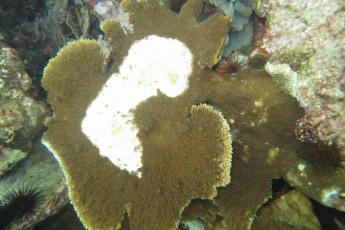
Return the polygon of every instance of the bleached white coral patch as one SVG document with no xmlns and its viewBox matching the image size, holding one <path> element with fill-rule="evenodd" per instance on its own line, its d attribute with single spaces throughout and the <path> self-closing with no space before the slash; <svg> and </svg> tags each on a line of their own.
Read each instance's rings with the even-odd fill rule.
<svg viewBox="0 0 345 230">
<path fill-rule="evenodd" d="M 165 38 L 151 35 L 133 44 L 119 69 L 119 73 L 115 73 L 110 77 L 101 90 L 98 95 L 86 111 L 86 115 L 81 124 L 82 131 L 96 147 L 98 147 L 101 155 L 109 158 L 112 163 L 121 169 L 123 169 L 135 174 L 139 177 L 141 176 L 139 170 L 142 165 L 141 159 L 142 151 L 142 146 L 137 136 L 139 131 L 133 122 L 133 111 L 139 103 L 150 97 L 157 95 L 158 90 L 170 97 L 176 97 L 185 91 L 188 87 L 188 78 L 192 71 L 192 65 L 193 59 L 190 50 L 181 42 L 175 39 Z"/>
</svg>

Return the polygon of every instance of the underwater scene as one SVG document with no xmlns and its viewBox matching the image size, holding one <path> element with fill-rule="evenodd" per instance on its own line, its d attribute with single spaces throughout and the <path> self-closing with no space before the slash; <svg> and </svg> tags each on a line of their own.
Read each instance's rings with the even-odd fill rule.
<svg viewBox="0 0 345 230">
<path fill-rule="evenodd" d="M 0 230 L 322 230 L 345 230 L 345 0 L 60 0 L 0 0 Z"/>
</svg>

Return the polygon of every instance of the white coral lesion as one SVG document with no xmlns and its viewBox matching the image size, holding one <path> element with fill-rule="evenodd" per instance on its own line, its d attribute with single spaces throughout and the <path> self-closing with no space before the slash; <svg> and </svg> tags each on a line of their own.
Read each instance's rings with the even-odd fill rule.
<svg viewBox="0 0 345 230">
<path fill-rule="evenodd" d="M 134 122 L 133 110 L 143 101 L 150 97 L 157 95 L 158 90 L 170 97 L 176 97 L 188 89 L 188 79 L 192 72 L 193 57 L 190 51 L 183 43 L 176 39 L 167 38 L 151 35 L 133 44 L 119 69 L 119 73 L 114 73 L 106 82 L 97 96 L 87 109 L 85 118 L 82 120 L 81 127 L 83 132 L 95 146 L 99 148 L 100 155 L 107 157 L 114 165 L 135 175 L 141 177 L 140 169 L 142 166 L 141 158 L 142 152 L 142 146 L 137 136 L 139 131 Z"/>
</svg>

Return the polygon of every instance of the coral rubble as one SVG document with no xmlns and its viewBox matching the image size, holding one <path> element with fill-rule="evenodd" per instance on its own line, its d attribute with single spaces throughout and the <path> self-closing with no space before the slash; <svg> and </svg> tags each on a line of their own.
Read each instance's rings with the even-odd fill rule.
<svg viewBox="0 0 345 230">
<path fill-rule="evenodd" d="M 272 195 L 272 179 L 282 178 L 298 190 L 325 205 L 345 211 L 345 169 L 329 167 L 322 170 L 307 159 L 304 153 L 310 151 L 310 146 L 300 142 L 295 135 L 296 122 L 305 115 L 290 91 L 282 89 L 265 71 L 248 69 L 234 75 L 216 73 L 210 69 L 219 61 L 223 50 L 230 21 L 228 17 L 214 15 L 203 21 L 197 21 L 203 7 L 199 0 L 188 0 L 177 13 L 160 6 L 156 0 L 141 1 L 125 0 L 121 5 L 130 15 L 133 31 L 125 33 L 118 22 L 105 19 L 102 29 L 111 42 L 111 51 L 103 51 L 96 41 L 82 40 L 70 43 L 51 60 L 45 70 L 43 84 L 48 93 L 48 100 L 55 114 L 44 137 L 45 143 L 59 160 L 67 178 L 70 196 L 78 215 L 89 229 L 119 229 L 126 214 L 131 229 L 176 229 L 183 209 L 195 198 L 210 199 L 219 207 L 222 227 L 241 229 L 251 228 L 258 210 Z M 165 61 L 176 56 L 172 50 L 162 48 L 148 52 L 148 56 L 132 59 L 133 48 L 150 41 L 153 37 L 163 41 L 180 41 L 192 55 L 192 71 L 180 72 L 174 61 Z M 121 144 L 111 148 L 110 155 L 100 148 L 104 143 L 101 135 L 104 129 L 110 130 L 106 138 L 122 138 L 129 133 L 133 138 L 123 138 Z M 126 168 L 126 157 L 120 154 L 128 144 L 140 153 L 140 162 L 130 169 Z M 94 128 L 94 133 L 83 130 L 83 121 L 90 115 L 94 116 L 88 123 Z M 102 121 L 109 119 L 109 124 L 101 129 L 91 123 L 97 121 L 98 114 Z M 166 60 L 150 62 L 152 56 L 164 53 Z M 188 225 L 201 225 L 201 220 L 189 219 L 184 222 Z M 169 87 L 178 88 L 178 93 L 171 93 Z M 183 77 L 187 74 L 187 88 Z M 122 105 L 125 109 L 117 110 Z M 231 132 L 231 140 L 227 133 Z"/>
</svg>

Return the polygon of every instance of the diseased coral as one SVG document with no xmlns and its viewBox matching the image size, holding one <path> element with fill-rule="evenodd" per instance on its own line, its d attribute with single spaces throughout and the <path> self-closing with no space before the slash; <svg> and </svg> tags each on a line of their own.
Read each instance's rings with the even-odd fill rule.
<svg viewBox="0 0 345 230">
<path fill-rule="evenodd" d="M 148 74 L 158 62 L 147 63 L 147 70 L 141 65 L 126 65 L 141 44 L 146 45 L 151 39 L 175 44 L 175 40 L 161 37 L 178 37 L 182 34 L 189 47 L 194 53 L 210 41 L 204 34 L 210 28 L 214 28 L 214 32 L 223 36 L 218 37 L 204 50 L 192 58 L 192 66 L 212 66 L 218 61 L 228 23 L 227 18 L 218 16 L 205 21 L 190 31 L 200 8 L 197 1 L 192 1 L 184 6 L 178 18 L 180 26 L 177 30 L 169 26 L 169 20 L 161 22 L 167 24 L 159 27 L 146 23 L 161 15 L 176 19 L 175 13 L 158 5 L 155 1 L 138 3 L 126 1 L 124 5 L 133 15 L 135 33 L 125 35 L 120 26 L 113 21 L 105 21 L 103 27 L 107 36 L 112 36 L 112 41 L 125 41 L 120 47 L 118 42 L 114 42 L 113 50 L 114 72 L 119 73 L 110 76 L 105 72 L 106 56 L 95 41 L 83 41 L 71 43 L 52 60 L 46 69 L 43 84 L 48 91 L 48 99 L 55 112 L 55 116 L 46 133 L 44 139 L 59 159 L 66 174 L 72 201 L 83 222 L 90 229 L 119 229 L 124 213 L 128 213 L 131 229 L 141 229 L 145 226 L 154 229 L 176 229 L 182 211 L 192 198 L 210 199 L 216 197 L 216 187 L 225 185 L 230 181 L 231 141 L 227 123 L 221 114 L 208 105 L 195 102 L 191 104 L 188 97 L 178 100 L 180 91 L 177 95 L 167 87 L 171 84 L 180 90 L 180 72 L 171 67 L 171 62 L 167 62 L 168 75 L 145 74 L 145 70 Z M 109 93 L 104 91 L 98 95 L 103 85 L 109 85 L 129 75 L 123 75 L 127 68 L 133 70 L 134 76 L 139 76 L 138 81 L 132 76 L 124 92 L 119 91 L 135 106 L 143 88 L 142 102 L 135 108 L 129 110 L 121 107 L 122 103 L 113 101 L 114 105 L 106 104 L 100 106 L 116 106 L 122 115 L 118 118 L 115 111 L 103 111 L 107 113 L 113 112 L 116 119 L 113 125 L 113 138 L 122 138 L 116 134 L 129 134 L 130 129 L 138 129 L 139 133 L 133 139 L 139 137 L 139 145 L 134 147 L 141 156 L 142 167 L 123 170 L 126 166 L 120 152 L 114 157 L 119 156 L 120 160 L 114 159 L 108 154 L 106 159 L 99 154 L 107 150 L 99 150 L 96 139 L 89 140 L 89 133 L 81 130 L 81 122 L 93 114 L 90 104 L 96 102 L 95 98 L 105 96 Z M 189 39 L 191 34 L 206 38 L 199 43 Z M 71 135 L 60 135 L 63 127 L 69 127 Z M 122 123 L 121 119 L 127 119 L 132 124 L 126 133 L 127 121 Z M 69 82 L 70 88 L 63 87 L 64 79 Z M 156 88 L 150 89 L 151 84 L 158 84 L 159 93 Z M 126 90 L 133 85 L 137 85 L 133 92 Z M 74 69 L 75 65 L 85 68 L 81 71 Z M 145 8 L 151 9 L 150 14 L 145 13 Z M 152 93 L 154 97 L 147 98 L 147 93 Z M 131 143 L 123 142 L 124 149 Z M 165 50 L 156 50 L 166 56 Z M 178 110 L 169 103 L 176 103 Z M 68 68 L 70 62 L 74 63 L 73 67 Z M 84 128 L 90 123 L 86 119 Z M 106 195 L 107 202 L 101 202 Z M 213 25 L 224 24 L 220 28 Z M 132 46 L 126 60 L 127 51 Z M 141 59 L 139 63 L 144 63 L 145 59 Z M 155 80 L 154 76 L 163 76 Z M 125 80 L 118 84 L 127 84 Z M 79 162 L 76 168 L 73 162 Z M 96 180 L 99 185 L 92 185 Z M 151 32 L 156 36 L 150 37 Z M 88 174 L 82 173 L 87 169 Z M 89 85 L 88 80 L 94 82 Z M 115 65 L 124 62 L 121 66 Z M 69 101 L 69 105 L 64 104 Z"/>
<path fill-rule="evenodd" d="M 219 60 L 224 46 L 230 18 L 214 15 L 202 22 L 197 20 L 202 10 L 202 3 L 197 0 L 188 0 L 177 13 L 161 6 L 155 0 L 139 1 L 126 0 L 120 5 L 131 14 L 130 20 L 133 25 L 133 33 L 124 33 L 119 23 L 108 19 L 104 22 L 102 30 L 112 41 L 110 54 L 104 53 L 95 41 L 79 41 L 68 44 L 46 67 L 43 84 L 48 93 L 48 100 L 55 113 L 43 140 L 59 160 L 66 176 L 72 201 L 84 224 L 91 229 L 119 229 L 126 212 L 131 229 L 176 229 L 183 210 L 193 198 L 211 199 L 219 207 L 220 213 L 228 228 L 247 229 L 252 226 L 258 209 L 272 197 L 272 179 L 282 178 L 298 190 L 325 205 L 345 211 L 344 193 L 345 189 L 345 168 L 321 170 L 306 159 L 303 154 L 310 148 L 303 143 L 299 142 L 295 135 L 295 122 L 306 114 L 293 97 L 262 70 L 247 69 L 234 75 L 217 73 L 211 69 Z M 109 145 L 109 138 L 100 135 L 92 136 L 86 129 L 94 126 L 94 133 L 110 132 L 115 143 L 130 134 L 130 144 L 123 140 L 122 145 Z M 233 153 L 230 172 L 229 141 L 225 134 L 229 131 L 225 124 L 225 118 L 230 127 Z M 134 168 L 127 168 L 132 153 L 123 154 L 128 146 L 136 154 Z M 151 41 L 156 41 L 158 49 L 152 49 Z M 175 64 L 179 58 L 187 61 L 182 64 Z M 231 183 L 223 188 L 216 188 L 227 184 L 231 173 Z M 178 45 L 166 48 L 162 43 Z M 108 125 L 95 125 L 107 120 Z M 103 150 L 99 147 L 103 145 L 111 147 Z M 144 43 L 149 49 L 140 49 Z M 177 56 L 175 50 L 183 50 Z"/>
</svg>

